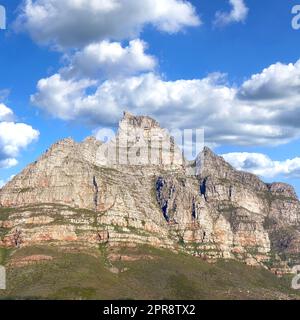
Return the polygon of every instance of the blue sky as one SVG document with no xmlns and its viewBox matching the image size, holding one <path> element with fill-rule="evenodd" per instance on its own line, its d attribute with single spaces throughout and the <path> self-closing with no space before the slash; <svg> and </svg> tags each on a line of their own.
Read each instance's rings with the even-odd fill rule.
<svg viewBox="0 0 300 320">
<path fill-rule="evenodd" d="M 83 6 L 79 8 L 54 0 L 39 0 L 25 6 L 25 1 L 15 0 L 0 0 L 7 13 L 7 30 L 0 30 L 0 104 L 13 111 L 13 115 L 0 117 L 0 122 L 13 123 L 10 127 L 17 134 L 7 139 L 8 132 L 0 131 L 0 161 L 17 160 L 18 164 L 0 168 L 0 180 L 5 181 L 35 159 L 57 140 L 70 136 L 79 141 L 89 135 L 98 128 L 115 125 L 123 110 L 128 108 L 131 112 L 153 115 L 166 127 L 191 128 L 206 128 L 208 144 L 215 146 L 214 150 L 240 169 L 246 169 L 261 175 L 265 181 L 283 181 L 293 184 L 300 195 L 300 166 L 299 151 L 300 129 L 297 122 L 300 115 L 300 67 L 297 63 L 300 51 L 300 30 L 293 30 L 291 8 L 300 1 L 272 0 L 194 0 L 183 2 L 179 0 L 164 0 L 147 6 L 148 0 L 138 4 L 131 0 L 120 1 L 124 7 L 118 13 L 113 6 L 116 1 L 110 0 L 103 1 L 103 7 L 89 7 L 86 0 L 79 1 Z M 45 18 L 39 9 L 44 9 L 50 4 Z M 16 127 L 15 124 L 25 124 L 26 128 Z"/>
</svg>

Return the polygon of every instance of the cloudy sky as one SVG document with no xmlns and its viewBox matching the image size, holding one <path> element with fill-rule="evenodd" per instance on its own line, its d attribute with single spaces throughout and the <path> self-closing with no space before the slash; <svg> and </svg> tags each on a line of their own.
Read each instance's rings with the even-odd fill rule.
<svg viewBox="0 0 300 320">
<path fill-rule="evenodd" d="M 164 126 L 170 129 L 204 128 L 206 143 L 238 169 L 254 172 L 268 182 L 281 180 L 293 184 L 300 195 L 300 31 L 292 28 L 292 8 L 298 1 L 275 0 L 142 0 L 0 0 L 7 13 L 7 30 L 0 30 L 0 185 L 33 161 L 53 143 L 62 138 L 70 136 L 79 141 L 101 128 L 115 127 L 124 110 L 155 117 Z"/>
</svg>

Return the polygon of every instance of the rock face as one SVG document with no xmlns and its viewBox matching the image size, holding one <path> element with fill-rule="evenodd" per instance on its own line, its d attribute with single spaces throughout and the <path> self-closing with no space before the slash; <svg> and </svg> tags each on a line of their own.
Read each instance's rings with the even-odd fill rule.
<svg viewBox="0 0 300 320">
<path fill-rule="evenodd" d="M 166 170 L 175 170 L 182 169 L 185 164 L 185 160 L 181 151 L 175 144 L 174 139 L 170 137 L 167 131 L 161 128 L 157 121 L 149 117 L 137 117 L 126 112 L 125 111 L 123 120 L 120 122 L 118 131 L 116 137 L 112 138 L 108 143 L 104 144 L 98 149 L 97 154 L 96 165 L 109 167 L 126 169 L 126 167 L 134 166 L 147 167 L 149 172 L 149 167 L 159 167 Z"/>
<path fill-rule="evenodd" d="M 69 138 L 55 144 L 39 159 L 18 175 L 0 191 L 0 247 L 15 248 L 39 245 L 53 245 L 69 249 L 96 247 L 100 244 L 113 247 L 118 246 L 134 246 L 141 244 L 167 248 L 176 251 L 183 251 L 202 258 L 213 261 L 221 258 L 241 260 L 251 265 L 261 265 L 275 272 L 289 272 L 290 266 L 300 262 L 300 205 L 293 187 L 280 183 L 266 184 L 254 175 L 236 170 L 206 147 L 193 163 L 184 159 L 181 152 L 167 132 L 161 128 L 156 121 L 148 117 L 138 117 L 125 113 L 116 137 L 106 143 L 102 143 L 93 138 L 88 138 L 80 144 Z"/>
</svg>

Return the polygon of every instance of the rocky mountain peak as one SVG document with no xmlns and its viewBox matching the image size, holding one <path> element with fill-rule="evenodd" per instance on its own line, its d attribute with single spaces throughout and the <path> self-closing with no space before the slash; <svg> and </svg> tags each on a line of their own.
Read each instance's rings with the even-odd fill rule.
<svg viewBox="0 0 300 320">
<path fill-rule="evenodd" d="M 85 144 L 94 144 L 98 142 L 99 141 L 95 138 L 97 137 L 91 136 L 89 136 L 85 138 L 82 143 Z"/>
<path fill-rule="evenodd" d="M 184 164 L 184 158 L 181 150 L 176 145 L 173 137 L 170 136 L 167 130 L 162 128 L 158 122 L 152 118 L 147 116 L 136 116 L 128 112 L 124 112 L 124 117 L 120 122 L 116 137 L 110 140 L 99 149 L 98 156 L 98 164 L 106 166 L 114 164 L 116 167 L 137 166 L 142 169 L 144 174 L 148 171 L 150 167 L 160 167 L 169 170 L 181 168 Z"/>
<path fill-rule="evenodd" d="M 57 149 L 65 148 L 68 149 L 70 147 L 74 147 L 76 144 L 76 142 L 70 137 L 59 140 L 50 147 L 49 151 L 53 151 Z"/>
<path fill-rule="evenodd" d="M 128 112 L 124 112 L 124 114 L 123 118 L 120 123 L 120 127 L 129 126 L 135 128 L 141 128 L 146 130 L 148 129 L 149 130 L 153 128 L 160 128 L 160 124 L 154 119 L 150 117 L 146 116 L 136 116 Z"/>
<path fill-rule="evenodd" d="M 156 247 L 170 248 L 175 251 L 183 251 L 198 257 L 214 261 L 223 258 L 240 260 L 252 265 L 261 265 L 276 271 L 287 272 L 288 266 L 285 270 L 287 256 L 294 263 L 300 263 L 300 204 L 292 187 L 282 183 L 266 184 L 253 174 L 237 171 L 222 158 L 205 147 L 197 158 L 196 163 L 200 162 L 200 171 L 196 174 L 189 174 L 181 152 L 168 133 L 153 118 L 125 113 L 117 136 L 107 143 L 103 143 L 90 136 L 79 144 L 69 138 L 55 143 L 42 157 L 27 167 L 0 191 L 0 207 L 11 214 L 0 216 L 0 246 L 9 248 L 50 245 L 86 248 L 88 246 L 98 248 L 100 243 L 112 247 L 146 244 Z M 105 156 L 111 151 L 111 158 Z"/>
<path fill-rule="evenodd" d="M 273 183 L 267 185 L 271 193 L 275 196 L 280 196 L 293 199 L 298 199 L 298 197 L 294 188 L 294 187 L 288 184 L 284 183 Z"/>
</svg>

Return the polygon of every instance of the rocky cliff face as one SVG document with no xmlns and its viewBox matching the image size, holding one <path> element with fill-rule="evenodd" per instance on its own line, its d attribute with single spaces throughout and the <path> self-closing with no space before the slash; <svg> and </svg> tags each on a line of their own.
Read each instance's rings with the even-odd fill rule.
<svg viewBox="0 0 300 320">
<path fill-rule="evenodd" d="M 300 262 L 300 204 L 292 187 L 281 183 L 266 184 L 252 174 L 237 171 L 206 147 L 194 162 L 185 161 L 182 154 L 166 131 L 162 129 L 156 121 L 148 117 L 137 117 L 126 113 L 122 119 L 117 137 L 104 144 L 91 137 L 79 144 L 68 138 L 55 144 L 39 159 L 18 175 L 0 191 L 0 247 L 12 248 L 27 247 L 38 245 L 52 245 L 69 250 L 77 250 L 105 245 L 109 247 L 132 246 L 143 244 L 170 249 L 176 251 L 183 251 L 210 261 L 222 258 L 241 260 L 251 265 L 261 265 L 275 272 L 290 272 L 288 267 Z"/>
</svg>

